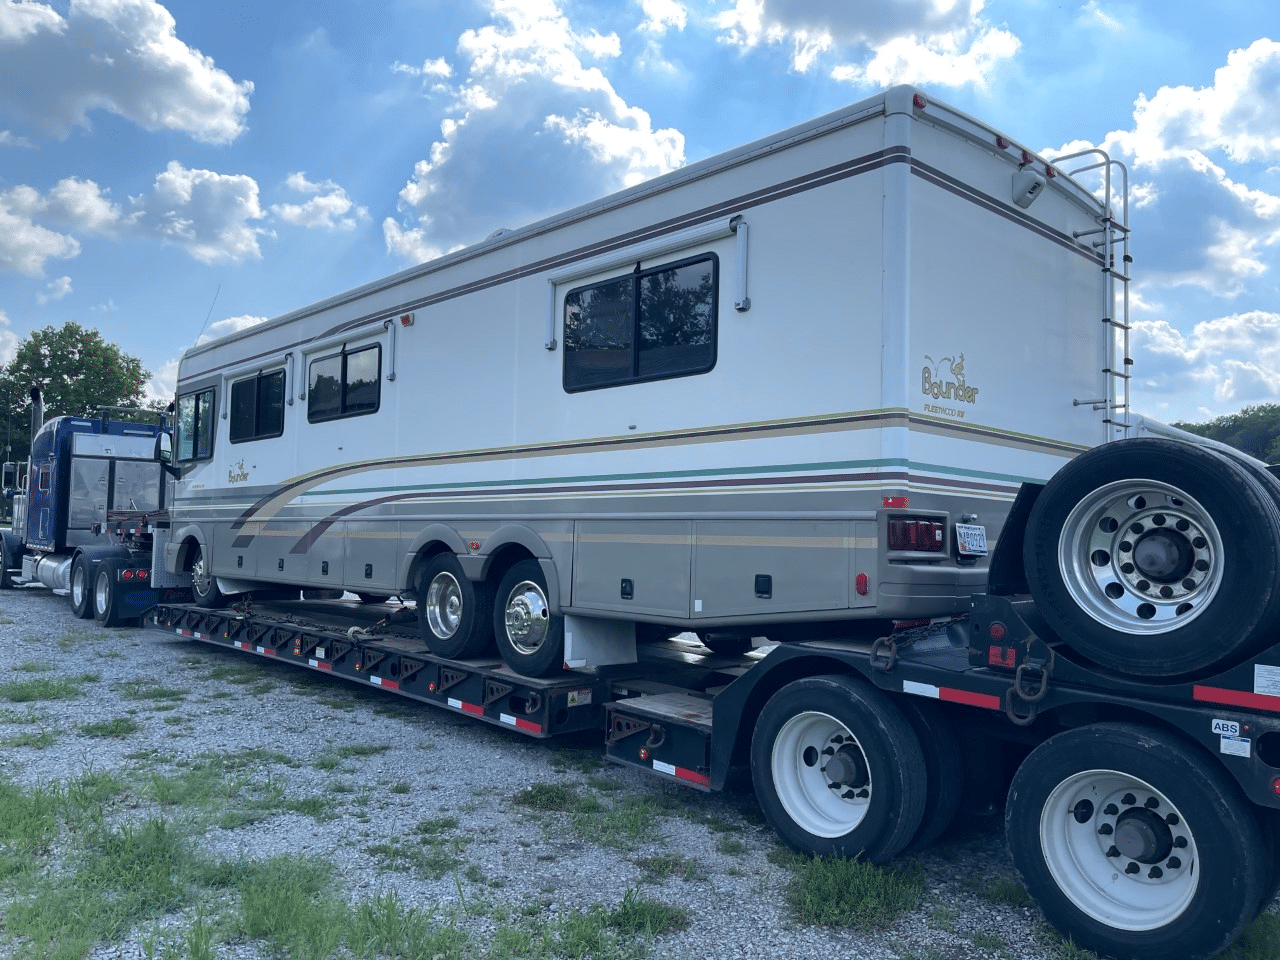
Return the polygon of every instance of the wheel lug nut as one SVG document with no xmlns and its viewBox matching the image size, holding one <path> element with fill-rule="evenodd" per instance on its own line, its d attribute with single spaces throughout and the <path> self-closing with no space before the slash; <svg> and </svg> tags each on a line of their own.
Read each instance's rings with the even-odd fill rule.
<svg viewBox="0 0 1280 960">
<path fill-rule="evenodd" d="M 1141 869 L 1139 865 L 1135 862 L 1130 862 L 1126 867 L 1124 872 L 1129 875 L 1133 875 L 1139 873 Z"/>
</svg>

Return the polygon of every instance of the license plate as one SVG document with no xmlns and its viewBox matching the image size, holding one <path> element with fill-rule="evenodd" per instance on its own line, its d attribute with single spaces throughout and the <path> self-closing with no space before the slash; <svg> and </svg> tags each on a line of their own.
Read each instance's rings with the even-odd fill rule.
<svg viewBox="0 0 1280 960">
<path fill-rule="evenodd" d="M 961 556 L 986 556 L 988 551 L 985 526 L 980 525 L 957 523 L 955 527 L 958 551 Z"/>
</svg>

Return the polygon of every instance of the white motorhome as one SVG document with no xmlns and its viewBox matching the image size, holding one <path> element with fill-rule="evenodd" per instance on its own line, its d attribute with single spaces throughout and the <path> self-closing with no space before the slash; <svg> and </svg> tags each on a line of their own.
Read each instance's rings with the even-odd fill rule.
<svg viewBox="0 0 1280 960">
<path fill-rule="evenodd" d="M 1076 454 L 1126 433 L 1128 362 L 1124 264 L 1128 261 L 1123 195 L 1103 154 L 1075 159 L 1087 181 L 911 88 L 897 88 L 775 135 L 190 350 L 179 367 L 175 487 L 166 568 L 192 572 L 199 601 L 214 606 L 229 594 L 273 586 L 344 589 L 372 601 L 395 595 L 416 599 L 426 641 L 441 656 L 476 656 L 494 640 L 511 668 L 528 675 L 633 660 L 637 636 L 692 630 L 714 639 L 809 637 L 871 621 L 956 613 L 986 583 L 985 556 L 1021 483 L 1046 480 Z"/>
</svg>

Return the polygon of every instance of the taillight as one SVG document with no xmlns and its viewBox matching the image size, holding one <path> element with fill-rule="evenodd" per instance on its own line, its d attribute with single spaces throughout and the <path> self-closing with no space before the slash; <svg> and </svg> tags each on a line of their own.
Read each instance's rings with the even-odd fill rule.
<svg viewBox="0 0 1280 960">
<path fill-rule="evenodd" d="M 888 548 L 892 550 L 942 552 L 946 543 L 943 522 L 927 518 L 913 517 L 891 517 L 888 522 Z"/>
</svg>

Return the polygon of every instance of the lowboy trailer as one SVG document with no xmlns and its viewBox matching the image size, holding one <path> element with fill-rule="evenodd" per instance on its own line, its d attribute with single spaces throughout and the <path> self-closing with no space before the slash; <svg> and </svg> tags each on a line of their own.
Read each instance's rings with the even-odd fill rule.
<svg viewBox="0 0 1280 960">
<path fill-rule="evenodd" d="M 1280 643 L 1221 671 L 1178 682 L 1154 682 L 1099 668 L 1054 635 L 1026 592 L 975 596 L 969 615 L 899 623 L 880 638 L 829 638 L 764 646 L 742 655 L 720 655 L 683 637 L 641 646 L 638 662 L 541 678 L 520 675 L 495 656 L 455 661 L 433 655 L 419 633 L 412 608 L 339 602 L 243 603 L 233 609 L 161 604 L 148 623 L 187 638 L 302 666 L 467 715 L 533 737 L 600 729 L 607 758 L 705 792 L 723 789 L 734 771 L 748 770 L 761 808 L 782 839 L 797 851 L 817 855 L 860 855 L 877 863 L 928 845 L 946 831 L 975 780 L 965 773 L 973 760 L 1017 761 L 1006 800 L 1006 833 L 1013 861 L 1035 901 L 1058 930 L 1103 955 L 1138 960 L 1191 960 L 1224 950 L 1273 899 L 1280 876 Z M 992 569 L 1013 572 L 1012 584 L 993 583 L 995 589 L 1019 588 L 1016 561 L 1003 562 L 998 550 Z M 1016 517 L 1040 491 L 1029 486 L 1013 509 Z"/>
</svg>

